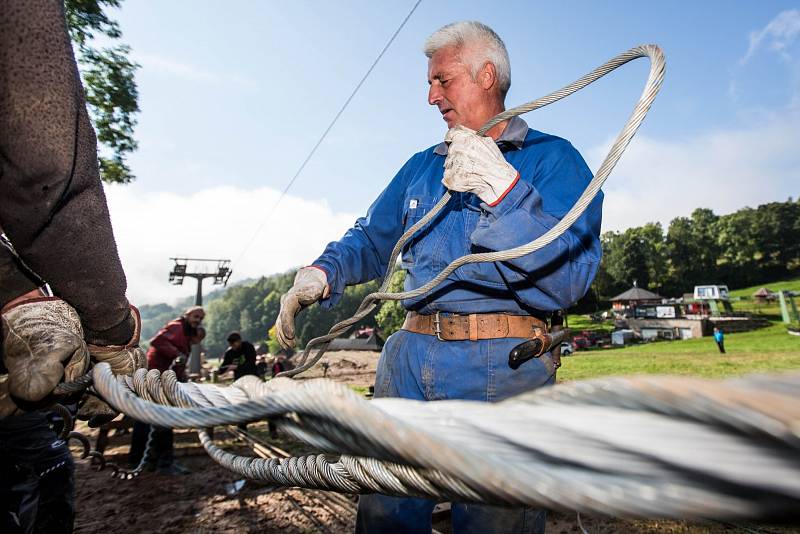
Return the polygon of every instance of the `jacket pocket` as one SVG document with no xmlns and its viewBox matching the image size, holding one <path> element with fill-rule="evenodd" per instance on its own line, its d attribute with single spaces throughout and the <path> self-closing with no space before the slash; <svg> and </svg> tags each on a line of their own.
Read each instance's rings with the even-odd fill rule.
<svg viewBox="0 0 800 534">
<path fill-rule="evenodd" d="M 405 200 L 403 219 L 403 234 L 407 231 L 415 224 L 425 216 L 435 204 L 437 199 L 427 196 L 409 196 Z M 414 266 L 415 258 L 418 258 L 425 240 L 424 231 L 426 230 L 422 229 L 409 239 L 403 249 L 401 256 L 401 268 L 408 270 L 410 268 Z"/>
</svg>

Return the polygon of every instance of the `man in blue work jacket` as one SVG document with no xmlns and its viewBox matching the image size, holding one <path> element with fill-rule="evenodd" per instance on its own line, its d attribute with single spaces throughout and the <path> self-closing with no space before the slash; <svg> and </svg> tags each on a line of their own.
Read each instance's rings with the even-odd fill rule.
<svg viewBox="0 0 800 534">
<path fill-rule="evenodd" d="M 424 51 L 428 58 L 429 104 L 437 107 L 449 129 L 444 142 L 418 153 L 406 163 L 361 219 L 338 241 L 331 243 L 313 264 L 300 270 L 290 291 L 283 296 L 276 329 L 279 341 L 286 347 L 294 346 L 294 316 L 304 307 L 318 301 L 327 308 L 337 304 L 346 286 L 379 278 L 385 273 L 391 250 L 400 236 L 430 210 L 447 189 L 454 193 L 448 205 L 403 249 L 402 266 L 407 272 L 405 290 L 419 288 L 453 260 L 468 253 L 506 250 L 534 240 L 559 222 L 593 177 L 580 154 L 566 140 L 531 129 L 518 117 L 496 125 L 482 138 L 474 132 L 503 109 L 510 82 L 509 58 L 503 42 L 490 28 L 478 22 L 459 22 L 444 26 L 427 39 Z M 584 295 L 595 275 L 602 254 L 599 242 L 602 200 L 600 193 L 579 220 L 561 237 L 538 252 L 507 262 L 474 264 L 461 267 L 429 295 L 402 302 L 408 313 L 403 328 L 386 341 L 377 370 L 375 396 L 423 400 L 464 399 L 495 402 L 554 382 L 556 365 L 548 354 L 512 370 L 508 365 L 509 351 L 545 325 L 551 312 L 570 306 Z M 359 532 L 431 532 L 432 500 L 362 495 L 356 524 Z M 452 516 L 454 532 L 544 532 L 545 512 L 454 502 Z"/>
</svg>

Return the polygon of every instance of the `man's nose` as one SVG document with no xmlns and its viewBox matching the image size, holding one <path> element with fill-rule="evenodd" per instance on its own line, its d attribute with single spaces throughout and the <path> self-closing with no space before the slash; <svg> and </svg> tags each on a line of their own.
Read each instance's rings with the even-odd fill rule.
<svg viewBox="0 0 800 534">
<path fill-rule="evenodd" d="M 428 103 L 431 105 L 436 105 L 442 101 L 442 96 L 440 88 L 437 85 L 433 84 L 430 87 L 428 97 Z"/>
</svg>

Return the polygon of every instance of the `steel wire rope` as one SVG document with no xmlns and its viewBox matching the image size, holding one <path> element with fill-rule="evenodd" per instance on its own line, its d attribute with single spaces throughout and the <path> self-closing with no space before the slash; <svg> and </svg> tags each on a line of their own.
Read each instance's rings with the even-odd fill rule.
<svg viewBox="0 0 800 534">
<path fill-rule="evenodd" d="M 267 213 L 246 245 L 234 263 L 238 263 L 244 256 L 253 244 L 258 236 L 289 190 L 295 182 L 343 113 L 389 48 L 423 0 L 417 0 L 414 5 L 402 21 L 378 55 L 362 77 L 321 135 L 288 183 L 284 188 L 276 201 L 272 207 Z"/>
<path fill-rule="evenodd" d="M 633 48 L 617 56 L 565 87 L 538 99 L 503 112 L 490 119 L 477 133 L 483 135 L 494 126 L 504 121 L 553 103 L 585 87 L 623 65 L 635 59 L 645 57 L 650 58 L 650 69 L 644 89 L 630 117 L 612 145 L 608 153 L 593 178 L 567 214 L 552 228 L 539 238 L 517 247 L 503 251 L 469 254 L 454 260 L 432 279 L 417 289 L 395 293 L 386 292 L 396 265 L 396 259 L 409 239 L 438 215 L 451 198 L 450 192 L 446 191 L 442 197 L 428 213 L 402 235 L 394 247 L 390 256 L 387 269 L 379 290 L 366 296 L 353 316 L 334 325 L 326 335 L 315 338 L 308 342 L 300 359 L 300 364 L 294 369 L 282 372 L 278 376 L 292 377 L 309 369 L 320 360 L 331 341 L 346 331 L 372 311 L 380 300 L 405 300 L 428 294 L 457 269 L 464 265 L 473 263 L 506 261 L 524 256 L 542 248 L 562 236 L 582 214 L 598 193 L 646 116 L 662 84 L 666 66 L 664 55 L 658 45 L 648 44 Z M 311 349 L 318 345 L 317 353 L 309 360 Z"/>
<path fill-rule="evenodd" d="M 153 425 L 195 428 L 269 418 L 292 436 L 300 428 L 307 443 L 329 453 L 278 460 L 237 456 L 214 445 L 207 432 L 199 430 L 201 443 L 214 461 L 243 476 L 275 484 L 352 493 L 377 493 L 513 505 L 527 505 L 629 517 L 661 517 L 709 519 L 797 518 L 800 507 L 800 374 L 758 376 L 720 381 L 682 377 L 611 378 L 562 385 L 530 392 L 496 404 L 462 401 L 421 402 L 404 399 L 364 400 L 344 386 L 327 380 L 298 381 L 281 379 L 264 383 L 253 377 L 244 377 L 227 388 L 246 393 L 248 401 L 237 402 L 239 396 L 207 395 L 199 390 L 225 389 L 210 384 L 188 388 L 167 371 L 157 380 L 143 372 L 145 382 L 114 377 L 107 363 L 95 366 L 95 385 L 110 405 Z M 156 398 L 175 398 L 179 407 L 199 406 L 193 398 L 214 398 L 219 405 L 201 408 L 173 408 L 141 400 L 157 383 L 166 390 Z M 698 444 L 687 454 L 687 443 Z"/>
</svg>

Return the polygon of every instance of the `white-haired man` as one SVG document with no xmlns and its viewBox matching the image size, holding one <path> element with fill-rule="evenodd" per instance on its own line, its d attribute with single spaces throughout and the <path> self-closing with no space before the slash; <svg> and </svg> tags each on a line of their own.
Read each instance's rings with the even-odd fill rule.
<svg viewBox="0 0 800 534">
<path fill-rule="evenodd" d="M 564 139 L 530 129 L 522 119 L 514 118 L 494 126 L 484 138 L 474 132 L 501 110 L 511 81 L 508 55 L 502 41 L 489 27 L 477 22 L 457 22 L 441 28 L 427 39 L 429 103 L 437 107 L 449 129 L 444 142 L 412 156 L 362 218 L 338 241 L 330 244 L 312 265 L 298 271 L 293 288 L 283 297 L 277 332 L 279 341 L 286 346 L 294 345 L 294 317 L 301 308 L 319 300 L 323 306 L 335 306 L 346 286 L 378 278 L 385 272 L 391 250 L 401 234 L 429 211 L 447 189 L 454 195 L 439 215 L 404 248 L 402 260 L 407 291 L 423 285 L 452 260 L 471 252 L 509 249 L 537 238 L 561 220 L 592 178 L 582 156 Z M 599 239 L 602 199 L 599 194 L 583 215 L 564 236 L 535 253 L 509 262 L 468 265 L 458 269 L 429 296 L 403 302 L 409 312 L 402 330 L 391 336 L 383 349 L 376 376 L 375 397 L 390 396 L 422 400 L 463 399 L 494 402 L 554 382 L 557 364 L 548 354 L 512 370 L 507 363 L 509 351 L 545 325 L 551 313 L 571 305 L 585 294 L 596 272 L 601 254 Z M 357 523 L 359 532 L 430 532 L 433 501 L 372 495 L 361 498 Z M 451 511 L 455 532 L 544 532 L 544 511 L 454 503 Z"/>
</svg>

